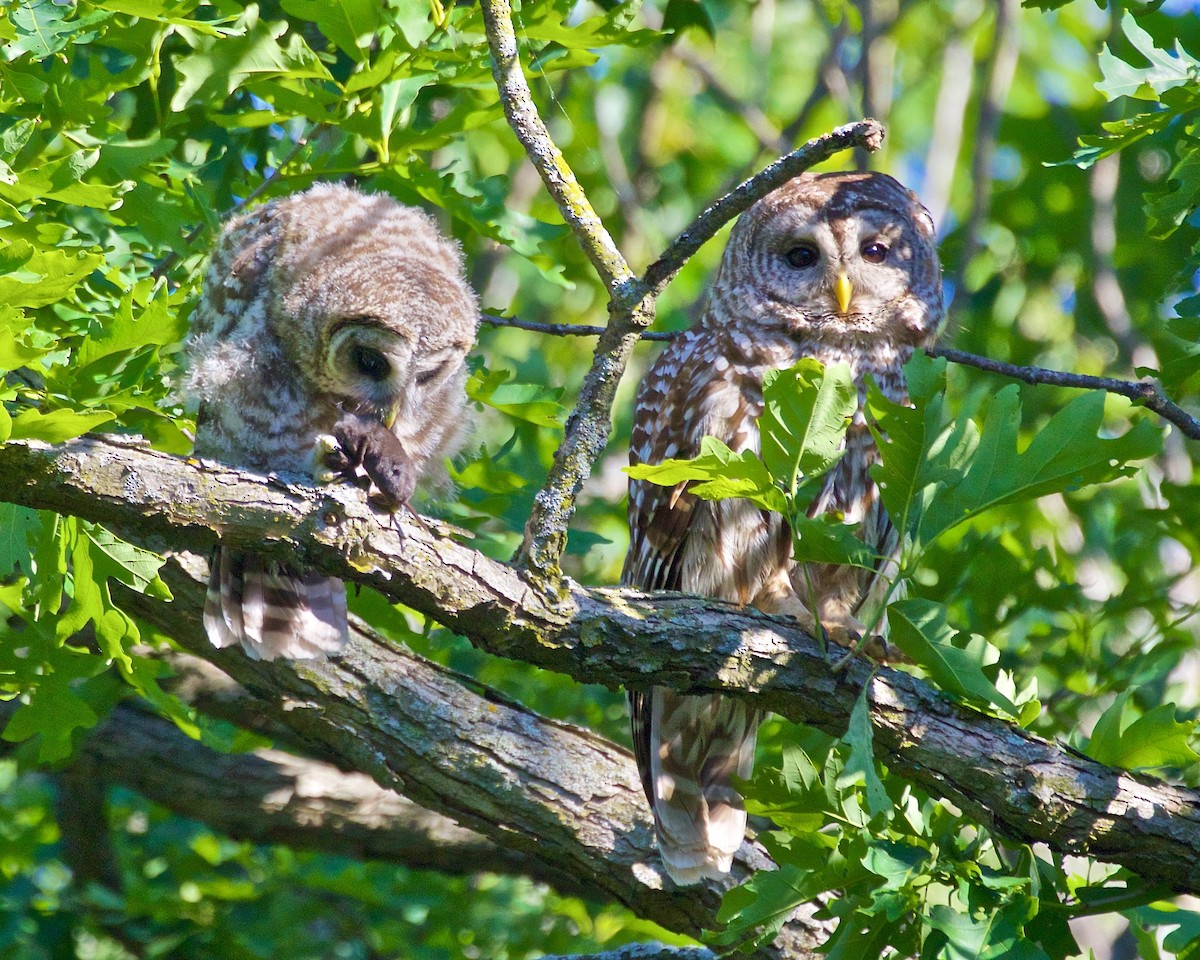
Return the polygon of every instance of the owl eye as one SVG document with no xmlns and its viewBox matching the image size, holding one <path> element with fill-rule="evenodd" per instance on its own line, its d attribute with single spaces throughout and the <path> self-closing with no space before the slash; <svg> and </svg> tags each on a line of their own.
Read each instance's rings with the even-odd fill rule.
<svg viewBox="0 0 1200 960">
<path fill-rule="evenodd" d="M 886 260 L 889 252 L 888 246 L 882 242 L 877 240 L 873 240 L 865 244 L 861 249 L 861 254 L 864 259 L 871 263 L 879 264 Z"/>
<path fill-rule="evenodd" d="M 791 267 L 798 269 L 803 269 L 813 265 L 819 260 L 819 252 L 814 244 L 805 242 L 794 245 L 784 252 L 784 258 Z"/>
<path fill-rule="evenodd" d="M 415 381 L 417 385 L 424 385 L 430 382 L 442 374 L 449 367 L 449 361 L 443 361 L 443 362 L 431 368 L 420 371 L 416 374 Z"/>
<path fill-rule="evenodd" d="M 351 355 L 352 362 L 360 373 L 367 378 L 377 382 L 385 380 L 391 374 L 391 365 L 385 356 L 377 350 L 363 345 L 355 345 L 352 350 Z"/>
</svg>

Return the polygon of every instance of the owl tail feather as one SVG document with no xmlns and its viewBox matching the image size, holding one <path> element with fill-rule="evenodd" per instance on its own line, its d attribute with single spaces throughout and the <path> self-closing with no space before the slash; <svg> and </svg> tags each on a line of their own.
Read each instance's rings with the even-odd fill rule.
<svg viewBox="0 0 1200 960">
<path fill-rule="evenodd" d="M 652 688 L 650 784 L 660 857 L 668 874 L 678 885 L 690 885 L 710 879 L 720 880 L 730 871 L 732 860 L 744 840 L 747 816 L 742 799 L 732 784 L 731 777 L 748 778 L 752 772 L 759 713 L 740 702 L 719 696 L 679 696 L 664 688 Z"/>
<path fill-rule="evenodd" d="M 203 618 L 209 640 L 218 648 L 240 644 L 248 656 L 255 660 L 312 659 L 339 651 L 348 640 L 347 608 L 344 584 L 338 579 L 296 569 L 284 563 L 217 547 L 213 556 Z"/>
</svg>

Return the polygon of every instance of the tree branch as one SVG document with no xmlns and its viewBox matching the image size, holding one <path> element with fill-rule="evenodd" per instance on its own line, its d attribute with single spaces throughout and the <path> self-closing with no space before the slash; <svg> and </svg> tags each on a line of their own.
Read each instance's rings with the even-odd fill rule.
<svg viewBox="0 0 1200 960">
<path fill-rule="evenodd" d="M 882 145 L 885 133 L 882 125 L 872 119 L 864 119 L 838 128 L 812 140 L 774 162 L 705 209 L 646 271 L 642 282 L 656 295 L 662 290 L 696 252 L 724 226 L 760 199 L 805 171 L 838 153 L 857 145 L 874 152 Z"/>
<path fill-rule="evenodd" d="M 596 346 L 594 356 L 545 484 L 536 495 L 515 562 L 536 575 L 539 588 L 558 595 L 564 590 L 559 563 L 578 492 L 605 448 L 610 431 L 612 403 L 633 348 L 654 318 L 655 298 L 691 255 L 726 223 L 761 196 L 834 153 L 857 144 L 874 150 L 882 141 L 883 127 L 870 120 L 842 127 L 784 157 L 709 208 L 668 249 L 641 279 L 636 278 L 599 218 L 539 115 L 521 67 L 509 0 L 482 0 L 481 4 L 495 81 L 507 120 L 609 293 L 609 320 Z"/>
<path fill-rule="evenodd" d="M 535 498 L 516 561 L 538 575 L 545 588 L 555 588 L 560 574 L 558 563 L 566 543 L 566 531 L 578 492 L 607 443 L 613 398 L 633 347 L 653 318 L 653 299 L 635 276 L 601 222 L 537 112 L 520 65 L 509 0 L 482 0 L 481 6 L 492 60 L 493 74 L 508 122 L 610 294 L 610 321 L 597 344 L 591 368 L 586 375 L 547 480 Z"/>
<path fill-rule="evenodd" d="M 1120 864 L 1181 891 L 1200 891 L 1200 792 L 1106 767 L 1000 721 L 962 707 L 920 680 L 857 660 L 836 674 L 817 645 L 790 620 L 695 597 L 565 585 L 561 599 L 552 603 L 521 574 L 399 516 L 386 525 L 376 522 L 360 490 L 347 486 L 314 488 L 182 460 L 104 438 L 84 438 L 55 446 L 22 441 L 0 448 L 0 497 L 17 504 L 87 517 L 152 546 L 173 543 L 206 549 L 219 530 L 225 540 L 366 585 L 441 622 L 489 652 L 569 674 L 578 680 L 642 689 L 654 683 L 682 692 L 718 691 L 840 736 L 860 690 L 867 689 L 877 754 L 892 771 L 953 802 L 1006 837 Z M 280 721 L 314 741 L 327 743 L 363 772 L 491 837 L 501 828 L 480 814 L 488 795 L 471 764 L 511 790 L 516 775 L 501 764 L 494 744 L 446 751 L 457 740 L 456 711 L 407 707 L 420 692 L 404 685 L 413 668 L 396 653 L 358 642 L 332 663 L 254 664 L 236 652 L 209 650 L 195 621 L 182 622 L 178 605 L 170 615 L 173 630 L 191 629 L 188 647 L 271 701 Z M 609 747 L 595 748 L 598 772 L 588 788 L 536 788 L 549 802 L 527 800 L 530 831 L 517 845 L 559 859 L 561 867 L 623 898 L 635 858 L 622 836 L 608 841 L 619 879 L 579 851 L 578 841 L 546 808 L 611 801 L 612 785 L 633 774 L 626 758 L 614 768 Z M 461 705 L 464 723 L 493 727 L 505 716 Z M 431 739 L 437 748 L 416 756 L 400 735 Z M 413 780 L 409 769 L 440 763 L 433 783 Z M 464 700 L 458 685 L 440 695 L 445 704 Z M 460 809 L 467 794 L 480 797 L 475 807 Z M 673 914 L 682 929 L 697 916 Z M 545 761 L 540 754 L 527 762 L 535 770 Z M 696 908 L 672 903 L 663 912 Z"/>
<path fill-rule="evenodd" d="M 378 785 L 365 774 L 343 771 L 331 764 L 269 748 L 241 754 L 222 754 L 188 737 L 172 723 L 127 703 L 118 707 L 90 732 L 70 770 L 87 769 L 91 785 L 119 784 L 171 810 L 236 839 L 357 858 L 388 861 L 414 869 L 431 869 L 447 874 L 489 872 L 530 876 L 568 894 L 595 897 L 596 890 L 583 888 L 575 878 L 534 857 L 491 841 Z M 96 815 L 105 808 L 92 795 L 83 816 L 73 819 L 98 835 L 107 835 L 108 823 Z M 19 702 L 0 703 L 0 727 L 16 712 Z M 118 890 L 115 869 L 93 878 Z M 102 866 L 104 861 L 68 855 L 66 859 L 78 873 L 77 860 Z M 243 693 L 243 700 L 261 717 L 261 703 Z M 15 746 L 0 740 L 0 754 Z"/>
<path fill-rule="evenodd" d="M 480 319 L 485 324 L 498 327 L 510 327 L 555 336 L 601 336 L 605 331 L 605 327 L 579 324 L 553 324 L 528 321 L 513 317 L 504 317 L 493 314 L 482 314 Z M 640 339 L 650 341 L 669 342 L 678 335 L 674 332 L 645 331 L 640 334 Z"/>
<path fill-rule="evenodd" d="M 1101 390 L 1125 397 L 1150 410 L 1177 427 L 1187 437 L 1200 440 L 1200 421 L 1167 397 L 1160 383 L 1152 379 L 1133 381 L 1073 373 L 1032 366 L 1019 366 L 947 347 L 936 346 L 925 349 L 928 356 L 945 358 L 951 362 L 1006 376 L 1026 383 L 1084 389 Z M 508 326 L 553 336 L 595 336 L 603 333 L 603 328 L 576 324 L 546 324 L 485 314 L 483 322 L 496 326 Z M 646 331 L 641 337 L 646 340 L 668 342 L 676 337 L 678 333 Z"/>
<path fill-rule="evenodd" d="M 926 350 L 930 356 L 942 357 L 953 362 L 996 373 L 1031 384 L 1040 384 L 1083 389 L 1101 390 L 1125 397 L 1147 408 L 1174 425 L 1189 438 L 1200 440 L 1200 421 L 1167 398 L 1160 383 L 1154 380 L 1131 381 L 1058 371 L 1032 366 L 1019 366 L 998 361 L 946 347 L 933 347 Z"/>
<path fill-rule="evenodd" d="M 258 710 L 322 756 L 338 756 L 340 763 L 366 774 L 387 790 L 401 792 L 427 809 L 442 813 L 508 851 L 511 857 L 538 861 L 540 874 L 563 876 L 594 898 L 610 899 L 669 929 L 695 936 L 714 926 L 721 893 L 716 887 L 685 891 L 664 880 L 653 848 L 652 829 L 630 753 L 583 729 L 541 717 L 492 691 L 476 694 L 461 684 L 464 678 L 385 641 L 353 622 L 349 646 L 335 658 L 321 661 L 254 662 L 236 650 L 212 649 L 200 624 L 205 586 L 186 570 L 185 559 L 164 565 L 161 575 L 175 596 L 169 605 L 125 589 L 122 604 L 193 653 L 216 664 L 255 695 Z M 828 933 L 828 925 L 810 920 L 814 907 L 788 925 L 782 942 L 756 955 L 763 958 L 809 955 Z M 772 864 L 760 847 L 747 841 L 735 861 L 733 876 L 739 881 Z"/>
</svg>

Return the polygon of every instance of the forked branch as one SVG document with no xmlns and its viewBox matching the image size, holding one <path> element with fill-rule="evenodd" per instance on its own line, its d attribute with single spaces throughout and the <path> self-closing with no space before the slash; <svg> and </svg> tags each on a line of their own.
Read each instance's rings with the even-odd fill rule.
<svg viewBox="0 0 1200 960">
<path fill-rule="evenodd" d="M 615 394 L 633 348 L 654 319 L 655 298 L 692 255 L 723 226 L 758 199 L 806 169 L 855 144 L 873 150 L 882 142 L 883 128 L 871 119 L 848 125 L 813 140 L 768 167 L 705 210 L 640 278 L 636 277 L 597 214 L 538 113 L 520 63 L 510 0 L 482 0 L 482 11 L 492 59 L 493 74 L 507 120 L 583 250 L 605 284 L 609 297 L 609 322 L 599 336 L 594 356 L 545 484 L 536 496 L 515 561 L 536 575 L 539 587 L 552 595 L 562 591 L 559 564 L 577 495 L 608 442 Z"/>
</svg>

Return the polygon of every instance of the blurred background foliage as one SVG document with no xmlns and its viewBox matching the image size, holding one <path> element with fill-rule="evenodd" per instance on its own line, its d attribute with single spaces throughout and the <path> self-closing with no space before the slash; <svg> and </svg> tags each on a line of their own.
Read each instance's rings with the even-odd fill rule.
<svg viewBox="0 0 1200 960">
<path fill-rule="evenodd" d="M 841 123 L 871 114 L 888 125 L 885 149 L 870 157 L 836 157 L 827 168 L 864 164 L 893 174 L 920 194 L 938 222 L 952 320 L 942 342 L 1002 361 L 1119 377 L 1158 371 L 1173 398 L 1193 408 L 1198 384 L 1197 200 L 1200 195 L 1200 19 L 1194 4 L 921 0 L 657 0 L 647 4 L 530 0 L 515 11 L 522 56 L 541 114 L 633 268 L 642 270 L 701 208 L 784 151 Z M 239 206 L 343 177 L 431 210 L 462 245 L 487 313 L 537 322 L 603 324 L 606 298 L 501 116 L 477 7 L 438 0 L 99 0 L 0 2 L 0 437 L 60 440 L 92 430 L 143 434 L 165 452 L 189 452 L 189 413 L 177 404 L 181 341 L 216 225 Z M 0 762 L 0 953 L 11 958 L 226 957 L 520 958 L 605 947 L 652 935 L 626 911 L 559 895 L 519 877 L 449 877 L 234 842 L 115 789 L 107 811 L 121 879 L 115 890 L 80 882 L 64 864 L 53 802 L 60 769 L 89 727 L 122 697 L 138 693 L 206 743 L 238 743 L 159 687 L 162 669 L 137 643 L 162 643 L 111 605 L 107 576 L 155 592 L 154 561 L 85 524 L 0 504 L 0 603 L 11 613 L 0 637 L 0 697 L 21 697 Z M 1020 686 L 1035 678 L 1043 708 L 1031 728 L 1083 747 L 1100 715 L 1115 703 L 1118 728 L 1165 705 L 1185 744 L 1197 715 L 1195 445 L 1169 431 L 1164 453 L 1126 480 L 998 509 L 930 548 L 912 593 L 945 604 L 954 627 L 986 636 Z M 1181 956 L 1197 924 L 1102 865 L 1002 851 L 962 816 L 883 775 L 908 827 L 889 826 L 892 859 L 912 869 L 892 900 L 845 898 L 873 939 L 839 946 L 846 956 L 875 956 L 886 945 L 927 956 L 965 956 L 979 917 L 1001 918 L 976 956 L 1077 956 L 1066 921 L 1095 912 L 1078 891 L 1111 878 L 1134 891 L 1102 930 L 1071 928 L 1101 956 L 1128 919 L 1114 956 L 1160 956 L 1160 939 Z M 483 325 L 473 361 L 478 430 L 454 469 L 457 493 L 425 507 L 473 530 L 480 550 L 510 556 L 589 361 L 592 340 Z M 466 641 L 364 592 L 356 609 L 388 634 L 545 712 L 626 739 L 622 697 L 476 652 Z M 779 835 L 781 856 L 798 840 L 806 812 L 849 803 L 871 780 L 840 775 L 856 747 L 773 721 L 764 732 L 756 802 L 795 825 Z M 656 347 L 640 347 L 616 404 L 613 441 L 581 497 L 565 568 L 584 583 L 616 583 L 625 547 L 624 473 L 632 394 Z M 722 249 L 718 238 L 690 262 L 661 300 L 656 329 L 685 328 Z M 996 376 L 952 366 L 947 404 L 968 410 L 1002 384 Z M 1064 389 L 1022 387 L 1027 438 L 1075 394 Z M 733 904 L 747 924 L 769 915 L 770 889 Z M 867 858 L 868 831 L 845 828 L 839 855 Z M 1110 397 L 1108 428 L 1119 434 L 1141 413 Z M 1169 775 L 1195 786 L 1200 770 L 1178 749 Z"/>
</svg>

